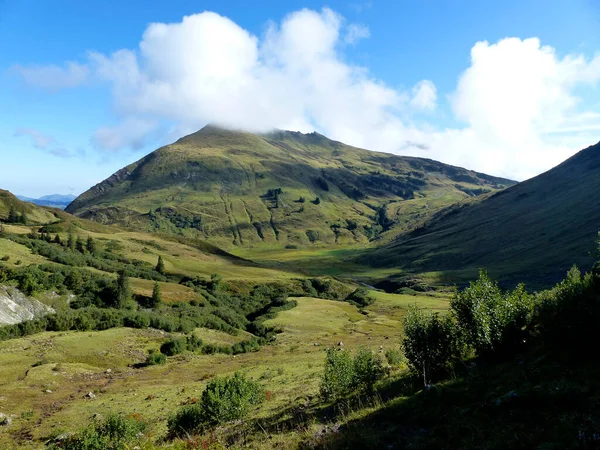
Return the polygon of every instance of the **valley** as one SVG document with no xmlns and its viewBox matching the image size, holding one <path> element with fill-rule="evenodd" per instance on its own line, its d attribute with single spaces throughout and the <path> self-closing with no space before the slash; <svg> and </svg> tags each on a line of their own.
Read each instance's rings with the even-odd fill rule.
<svg viewBox="0 0 600 450">
<path fill-rule="evenodd" d="M 5 190 L 0 193 L 0 428 L 0 448 L 258 448 L 436 448 L 448 438 L 455 447 L 471 448 L 492 430 L 486 448 L 501 448 L 507 436 L 492 424 L 503 416 L 501 405 L 517 415 L 528 411 L 531 419 L 505 420 L 504 427 L 529 442 L 576 442 L 580 407 L 558 398 L 558 415 L 540 417 L 536 402 L 519 407 L 512 398 L 534 398 L 544 402 L 585 389 L 586 377 L 568 376 L 556 369 L 568 358 L 554 336 L 590 332 L 596 313 L 598 259 L 592 254 L 597 236 L 598 145 L 588 148 L 551 171 L 519 184 L 428 160 L 392 156 L 349 147 L 316 134 L 277 132 L 263 136 L 208 127 L 128 166 L 61 209 L 23 202 Z M 224 391 L 211 401 L 235 403 L 257 388 L 256 400 L 233 411 L 221 403 L 223 419 L 207 419 L 207 391 L 236 382 L 249 384 L 232 397 Z M 584 356 L 573 366 L 593 375 L 599 368 Z M 143 428 L 143 432 L 113 436 L 105 430 L 114 422 L 123 430 Z M 479 425 L 466 432 L 445 410 Z M 569 415 L 558 438 L 551 433 L 559 414 Z M 530 420 L 538 425 L 535 432 L 524 435 L 519 429 Z M 591 431 L 598 411 L 593 400 L 589 405 Z M 590 313 L 586 318 L 571 311 L 573 303 Z M 590 274 L 583 276 L 574 268 L 565 277 L 574 262 Z M 489 422 L 476 418 L 482 407 Z M 592 400 L 600 392 L 591 384 Z"/>
</svg>

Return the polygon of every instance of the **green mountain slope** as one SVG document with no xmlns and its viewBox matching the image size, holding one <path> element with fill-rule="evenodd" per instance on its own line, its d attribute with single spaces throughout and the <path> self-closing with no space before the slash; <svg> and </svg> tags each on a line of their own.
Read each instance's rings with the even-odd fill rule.
<svg viewBox="0 0 600 450">
<path fill-rule="evenodd" d="M 55 214 L 50 210 L 20 200 L 11 193 L 7 191 L 0 189 L 0 221 L 6 221 L 8 217 L 11 208 L 14 208 L 18 215 L 25 213 L 29 222 L 33 224 L 41 224 L 55 221 L 56 219 Z"/>
<path fill-rule="evenodd" d="M 203 238 L 221 246 L 292 245 L 365 243 L 395 226 L 402 230 L 414 228 L 435 211 L 466 198 L 510 186 L 514 182 L 419 158 L 404 157 L 358 149 L 329 139 L 317 133 L 306 134 L 282 131 L 259 135 L 207 126 L 200 131 L 159 149 L 116 173 L 77 198 L 66 210 L 70 213 L 104 223 L 116 223 L 151 231 L 160 231 Z"/>
<path fill-rule="evenodd" d="M 552 170 L 503 191 L 471 201 L 455 205 L 439 213 L 419 229 L 399 236 L 396 241 L 382 248 L 373 250 L 362 262 L 381 267 L 398 267 L 414 273 L 427 272 L 444 272 L 445 278 L 455 280 L 461 270 L 465 277 L 472 277 L 478 268 L 486 268 L 496 277 L 501 277 L 506 282 L 516 279 L 527 280 L 544 286 L 561 279 L 574 262 L 586 270 L 593 260 L 594 241 L 600 228 L 600 143 L 580 152 Z"/>
</svg>

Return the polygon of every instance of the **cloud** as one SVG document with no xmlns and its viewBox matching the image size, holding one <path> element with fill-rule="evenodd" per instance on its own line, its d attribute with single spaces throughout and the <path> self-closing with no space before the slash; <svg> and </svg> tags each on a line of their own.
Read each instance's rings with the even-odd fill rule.
<svg viewBox="0 0 600 450">
<path fill-rule="evenodd" d="M 92 138 L 92 145 L 97 149 L 113 151 L 128 147 L 135 151 L 143 148 L 150 133 L 155 130 L 157 125 L 155 121 L 130 118 L 115 127 L 102 127 L 95 132 Z"/>
<path fill-rule="evenodd" d="M 54 137 L 45 134 L 37 130 L 30 128 L 22 128 L 16 130 L 13 135 L 15 137 L 29 137 L 32 143 L 33 147 L 46 153 L 63 158 L 68 158 L 74 156 L 74 154 L 59 144 Z"/>
<path fill-rule="evenodd" d="M 427 157 L 493 174 L 522 179 L 546 170 L 595 140 L 593 133 L 598 131 L 600 97 L 596 88 L 600 75 L 600 56 L 590 57 L 573 54 L 560 57 L 552 47 L 542 45 L 538 39 L 507 38 L 494 43 L 478 42 L 472 47 L 470 64 L 459 77 L 454 91 L 439 98 L 436 86 L 431 80 L 418 81 L 409 91 L 392 87 L 377 78 L 366 68 L 351 63 L 345 57 L 344 46 L 367 36 L 367 29 L 347 22 L 332 10 L 325 8 L 319 11 L 305 9 L 291 13 L 279 23 L 271 23 L 262 37 L 255 36 L 226 17 L 210 12 L 187 16 L 177 23 L 153 23 L 147 27 L 137 49 L 122 49 L 110 54 L 90 53 L 85 65 L 69 63 L 63 68 L 53 68 L 55 86 L 75 85 L 73 72 L 85 73 L 85 78 L 106 83 L 110 86 L 119 120 L 116 126 L 99 128 L 91 140 L 97 149 L 140 148 L 153 141 L 162 130 L 195 130 L 209 122 L 229 127 L 260 131 L 278 128 L 306 131 L 316 130 L 330 137 L 356 146 L 395 153 Z M 444 117 L 445 129 L 434 121 Z"/>
<path fill-rule="evenodd" d="M 87 81 L 89 74 L 89 68 L 85 65 L 80 64 L 73 62 L 67 62 L 63 68 L 55 65 L 43 66 L 28 66 L 14 65 L 11 69 L 12 72 L 19 74 L 25 83 L 32 86 L 38 87 L 52 91 L 79 86 Z"/>
<path fill-rule="evenodd" d="M 432 111 L 436 108 L 437 92 L 435 85 L 429 80 L 423 80 L 415 85 L 412 90 L 412 95 L 411 104 L 416 110 Z"/>
<path fill-rule="evenodd" d="M 346 33 L 344 37 L 344 43 L 352 45 L 358 42 L 359 40 L 369 38 L 370 34 L 369 28 L 363 25 L 357 24 L 350 24 L 347 28 Z"/>
</svg>

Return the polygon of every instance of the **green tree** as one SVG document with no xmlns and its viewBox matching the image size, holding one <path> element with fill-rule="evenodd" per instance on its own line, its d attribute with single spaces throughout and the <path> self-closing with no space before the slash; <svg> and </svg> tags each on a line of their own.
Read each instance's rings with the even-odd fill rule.
<svg viewBox="0 0 600 450">
<path fill-rule="evenodd" d="M 485 271 L 480 271 L 479 279 L 472 283 L 465 289 L 456 293 L 451 300 L 451 309 L 466 337 L 469 344 L 481 355 L 493 352 L 505 345 L 514 344 L 519 341 L 519 337 L 528 326 L 532 308 L 531 300 L 525 291 L 524 286 L 520 285 L 512 292 L 503 293 L 495 282 L 491 280 Z"/>
<path fill-rule="evenodd" d="M 19 217 L 18 222 L 24 225 L 28 225 L 29 224 L 29 220 L 28 217 L 25 212 L 22 212 L 20 216 Z"/>
<path fill-rule="evenodd" d="M 75 239 L 72 232 L 70 230 L 68 233 L 67 244 L 67 248 L 74 250 L 75 248 Z"/>
<path fill-rule="evenodd" d="M 95 254 L 97 250 L 95 241 L 94 240 L 91 236 L 88 236 L 86 243 L 86 250 L 91 254 Z"/>
<path fill-rule="evenodd" d="M 354 374 L 354 379 L 353 384 L 355 388 L 365 392 L 372 392 L 374 389 L 375 383 L 382 378 L 384 374 L 383 365 L 383 361 L 380 355 L 374 353 L 369 349 L 363 348 L 358 351 L 353 360 Z"/>
<path fill-rule="evenodd" d="M 56 234 L 53 240 L 54 243 L 60 245 L 62 244 L 62 241 L 59 234 Z"/>
<path fill-rule="evenodd" d="M 450 315 L 441 316 L 437 313 L 425 312 L 414 306 L 409 311 L 404 321 L 404 328 L 405 336 L 403 340 L 403 349 L 410 368 L 416 373 L 422 374 L 425 385 L 429 384 L 432 377 L 436 372 L 451 368 L 453 364 L 462 357 L 462 346 L 457 329 Z"/>
<path fill-rule="evenodd" d="M 216 293 L 218 290 L 222 281 L 222 277 L 219 274 L 215 273 L 211 275 L 211 278 L 209 288 L 212 293 Z"/>
<path fill-rule="evenodd" d="M 344 350 L 337 350 L 329 347 L 327 350 L 323 376 L 322 375 L 320 390 L 322 397 L 329 399 L 337 399 L 348 393 L 352 388 L 354 384 L 354 363 L 348 351 Z"/>
<path fill-rule="evenodd" d="M 151 300 L 149 306 L 152 308 L 157 308 L 162 302 L 162 297 L 161 290 L 160 286 L 158 282 L 155 282 L 154 285 Z"/>
<path fill-rule="evenodd" d="M 85 246 L 83 240 L 78 236 L 75 243 L 75 249 L 82 254 L 85 253 Z"/>
<path fill-rule="evenodd" d="M 115 297 L 115 307 L 120 308 L 124 308 L 131 299 L 131 292 L 129 283 L 129 279 L 123 269 L 119 273 L 116 284 Z"/>
<path fill-rule="evenodd" d="M 165 273 L 165 269 L 164 262 L 162 256 L 159 255 L 157 264 L 155 269 L 159 274 L 164 275 Z"/>
<path fill-rule="evenodd" d="M 9 209 L 7 220 L 8 223 L 18 223 L 19 221 L 19 216 L 16 209 L 12 204 Z"/>
</svg>

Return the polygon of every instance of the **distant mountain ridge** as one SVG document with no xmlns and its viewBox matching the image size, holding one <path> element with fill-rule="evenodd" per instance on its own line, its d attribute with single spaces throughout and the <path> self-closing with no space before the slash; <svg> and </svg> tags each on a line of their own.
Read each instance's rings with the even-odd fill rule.
<svg viewBox="0 0 600 450">
<path fill-rule="evenodd" d="M 77 196 L 69 194 L 68 195 L 58 194 L 51 194 L 36 198 L 32 198 L 24 196 L 17 195 L 16 197 L 20 200 L 36 204 L 36 205 L 43 206 L 57 207 L 63 209 L 65 209 Z"/>
<path fill-rule="evenodd" d="M 119 171 L 75 199 L 65 210 L 76 215 L 105 223 L 116 223 L 150 231 L 160 231 L 198 237 L 221 246 L 344 244 L 365 243 L 393 228 L 410 229 L 434 212 L 460 200 L 507 187 L 516 182 L 440 163 L 432 160 L 386 154 L 352 147 L 319 134 L 278 131 L 260 135 L 206 126 L 201 130 L 159 149 Z"/>
<path fill-rule="evenodd" d="M 529 280 L 540 286 L 548 286 L 563 278 L 567 270 L 575 263 L 582 269 L 589 269 L 594 259 L 595 241 L 600 230 L 600 142 L 581 151 L 553 169 L 505 190 L 445 209 L 433 216 L 421 227 L 411 232 L 402 234 L 394 241 L 362 258 L 360 262 L 379 267 L 394 267 L 414 273 L 429 272 L 455 274 L 448 279 L 456 279 L 456 272 L 461 272 L 471 279 L 479 268 L 489 269 L 492 274 L 509 282 L 519 280 Z"/>
</svg>

